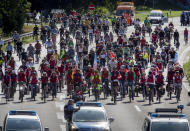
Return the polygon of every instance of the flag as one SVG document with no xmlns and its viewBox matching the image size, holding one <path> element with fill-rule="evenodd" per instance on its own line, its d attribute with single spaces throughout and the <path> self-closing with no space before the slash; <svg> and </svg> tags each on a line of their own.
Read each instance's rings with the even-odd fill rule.
<svg viewBox="0 0 190 131">
<path fill-rule="evenodd" d="M 41 15 L 39 11 L 37 14 L 40 18 Z"/>
<path fill-rule="evenodd" d="M 110 58 L 112 59 L 116 57 L 114 53 L 111 51 L 110 52 Z"/>
<path fill-rule="evenodd" d="M 65 54 L 65 52 L 64 47 L 61 53 L 61 57 L 62 59 Z"/>
<path fill-rule="evenodd" d="M 97 69 L 97 57 L 95 52 L 94 59 L 94 63 L 93 68 L 96 69 Z"/>
<path fill-rule="evenodd" d="M 176 52 L 175 55 L 174 62 L 175 64 L 178 60 L 178 53 Z"/>
<path fill-rule="evenodd" d="M 76 65 L 78 68 L 78 62 L 79 64 L 78 59 L 78 55 L 76 55 Z"/>
</svg>

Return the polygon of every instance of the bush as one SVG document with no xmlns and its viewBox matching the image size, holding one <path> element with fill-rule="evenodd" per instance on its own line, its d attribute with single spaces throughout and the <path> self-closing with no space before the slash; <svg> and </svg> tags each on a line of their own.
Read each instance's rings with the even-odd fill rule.
<svg viewBox="0 0 190 131">
<path fill-rule="evenodd" d="M 99 15 L 104 16 L 104 15 L 108 16 L 109 14 L 109 10 L 107 8 L 103 7 L 96 7 L 95 9 L 95 13 L 96 11 Z"/>
</svg>

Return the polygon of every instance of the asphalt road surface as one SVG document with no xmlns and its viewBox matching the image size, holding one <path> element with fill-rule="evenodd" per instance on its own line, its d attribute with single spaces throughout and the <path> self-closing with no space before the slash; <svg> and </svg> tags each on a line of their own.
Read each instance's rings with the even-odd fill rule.
<svg viewBox="0 0 190 131">
<path fill-rule="evenodd" d="M 152 112 L 156 108 L 161 107 L 165 108 L 168 107 L 172 107 L 176 108 L 178 104 L 176 103 L 176 99 L 174 98 L 170 101 L 166 94 L 162 99 L 160 104 L 155 101 L 152 105 L 148 105 L 148 101 L 142 102 L 142 95 L 139 95 L 139 97 L 135 97 L 135 100 L 131 103 L 129 103 L 129 98 L 127 97 L 121 101 L 118 98 L 117 105 L 112 104 L 111 98 L 105 99 L 107 100 L 102 99 L 100 100 L 104 105 L 109 117 L 113 117 L 115 119 L 111 126 L 113 131 L 138 131 L 142 130 L 142 126 L 144 119 L 148 112 Z M 65 125 L 66 121 L 64 119 L 63 109 L 64 105 L 67 101 L 65 89 L 62 93 L 58 93 L 57 98 L 53 101 L 51 101 L 51 97 L 47 99 L 47 103 L 43 103 L 40 98 L 41 96 L 39 93 L 37 97 L 37 101 L 31 101 L 29 95 L 25 97 L 24 102 L 20 103 L 18 99 L 18 91 L 16 94 L 14 101 L 11 101 L 7 104 L 5 104 L 5 100 L 4 96 L 0 93 L 0 124 L 2 125 L 4 118 L 6 114 L 10 110 L 14 110 L 18 109 L 25 110 L 34 110 L 38 113 L 42 123 L 44 127 L 49 127 L 50 131 L 65 131 L 66 129 Z M 183 39 L 183 32 L 185 27 L 180 27 L 180 18 L 175 18 L 168 20 L 174 22 L 175 28 L 179 31 L 180 35 L 180 41 L 181 45 L 179 51 L 178 50 L 179 56 L 179 61 L 182 65 L 188 59 L 187 55 L 189 54 L 190 49 L 189 45 L 185 45 Z M 183 82 L 183 87 L 180 104 L 184 104 L 185 106 L 184 113 L 186 113 L 189 120 L 190 120 L 190 99 L 187 95 L 187 91 L 189 90 L 189 84 L 185 78 Z M 127 33 L 128 37 L 133 30 L 134 32 L 134 27 L 129 27 Z M 43 47 L 41 56 L 43 57 L 46 55 L 46 51 L 45 47 Z M 14 53 L 18 68 L 21 63 Z M 89 101 L 95 100 L 93 96 L 85 100 Z M 38 69 L 40 65 L 35 64 L 36 69 Z M 96 47 L 93 43 L 90 48 Z M 148 34 L 145 39 L 149 40 Z M 60 38 L 58 37 L 57 42 Z M 103 96 L 100 97 L 103 98 Z"/>
</svg>

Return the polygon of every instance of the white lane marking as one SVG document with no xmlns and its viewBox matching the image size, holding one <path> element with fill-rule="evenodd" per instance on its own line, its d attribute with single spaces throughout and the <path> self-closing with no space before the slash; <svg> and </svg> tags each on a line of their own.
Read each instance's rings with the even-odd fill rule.
<svg viewBox="0 0 190 131">
<path fill-rule="evenodd" d="M 65 99 L 66 97 L 65 93 L 63 94 L 61 94 L 59 98 L 60 100 L 61 101 Z"/>
<path fill-rule="evenodd" d="M 136 105 L 134 105 L 135 109 L 139 112 L 141 112 L 141 109 Z"/>
<path fill-rule="evenodd" d="M 66 131 L 66 125 L 60 125 L 61 131 Z"/>
<path fill-rule="evenodd" d="M 62 112 L 57 112 L 56 114 L 58 119 L 61 120 L 62 120 L 63 123 L 66 124 L 66 121 L 64 117 L 64 113 Z"/>
<path fill-rule="evenodd" d="M 56 107 L 61 109 L 59 110 L 62 111 L 64 110 L 64 107 L 65 103 L 61 102 L 55 102 Z"/>
</svg>

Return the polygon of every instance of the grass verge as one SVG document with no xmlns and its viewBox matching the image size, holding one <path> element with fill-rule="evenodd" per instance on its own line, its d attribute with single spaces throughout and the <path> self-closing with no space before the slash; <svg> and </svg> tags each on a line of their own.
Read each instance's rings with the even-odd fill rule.
<svg viewBox="0 0 190 131">
<path fill-rule="evenodd" d="M 141 20 L 139 21 L 144 21 L 144 20 L 149 14 L 152 9 L 150 7 L 147 12 L 147 10 L 136 10 L 135 14 L 135 18 L 139 18 Z M 181 13 L 181 11 L 171 11 L 171 15 L 170 16 L 170 11 L 168 10 L 163 10 L 164 17 L 165 16 L 167 16 L 167 13 L 169 18 L 175 17 L 179 17 Z"/>
<path fill-rule="evenodd" d="M 35 38 L 34 40 L 32 36 L 28 37 L 22 38 L 23 45 L 28 44 L 35 42 Z M 1 49 L 2 49 L 4 52 L 7 45 L 6 43 L 5 45 L 3 45 Z M 40 39 L 40 35 L 39 34 L 38 39 Z M 15 43 L 12 42 L 11 44 L 13 45 Z"/>
<path fill-rule="evenodd" d="M 190 60 L 183 65 L 184 71 L 188 81 L 190 82 Z"/>
</svg>

